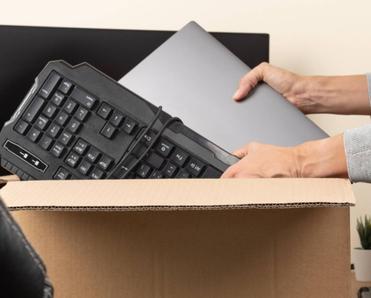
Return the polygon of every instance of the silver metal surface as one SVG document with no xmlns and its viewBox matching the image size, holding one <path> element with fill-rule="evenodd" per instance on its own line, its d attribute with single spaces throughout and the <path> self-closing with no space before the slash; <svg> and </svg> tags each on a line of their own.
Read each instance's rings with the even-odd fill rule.
<svg viewBox="0 0 371 298">
<path fill-rule="evenodd" d="M 251 141 L 256 141 L 285 146 L 295 145 L 310 140 L 323 138 L 328 136 L 302 113 L 266 84 L 262 84 L 257 87 L 247 100 L 237 103 L 232 100 L 232 96 L 236 89 L 240 78 L 251 69 L 195 22 L 191 22 L 169 39 L 120 80 L 121 84 L 158 106 L 162 105 L 165 111 L 174 116 L 180 117 L 186 125 L 216 144 L 229 151 L 236 149 Z"/>
</svg>

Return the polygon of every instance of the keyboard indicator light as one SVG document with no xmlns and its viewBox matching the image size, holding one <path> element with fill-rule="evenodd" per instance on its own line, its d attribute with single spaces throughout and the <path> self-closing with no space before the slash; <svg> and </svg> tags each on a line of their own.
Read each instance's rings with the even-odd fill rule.
<svg viewBox="0 0 371 298">
<path fill-rule="evenodd" d="M 31 153 L 23 148 L 19 145 L 9 140 L 7 140 L 4 145 L 4 148 L 8 151 L 16 156 L 31 166 L 40 171 L 44 173 L 48 166 L 48 165 Z"/>
</svg>

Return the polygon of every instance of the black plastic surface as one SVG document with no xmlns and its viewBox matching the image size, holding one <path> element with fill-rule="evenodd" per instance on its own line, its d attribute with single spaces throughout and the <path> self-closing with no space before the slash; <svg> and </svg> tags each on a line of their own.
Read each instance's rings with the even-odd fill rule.
<svg viewBox="0 0 371 298">
<path fill-rule="evenodd" d="M 63 61 L 54 61 L 48 63 L 38 76 L 28 94 L 14 113 L 11 119 L 2 129 L 0 135 L 0 153 L 3 167 L 25 180 L 34 179 L 56 179 L 147 178 L 156 171 L 162 171 L 165 178 L 171 178 L 180 173 L 180 168 L 188 168 L 189 178 L 216 178 L 230 165 L 235 163 L 238 159 L 182 124 L 180 120 L 172 117 L 157 107 L 133 93 L 100 71 L 85 63 L 73 66 Z M 165 140 L 171 143 L 175 152 L 175 147 L 186 152 L 191 158 L 168 175 L 165 169 L 171 164 L 170 155 L 164 155 L 163 166 L 142 172 L 138 169 L 143 165 L 148 166 L 146 158 L 152 153 L 164 154 L 157 146 Z M 112 126 L 116 131 L 113 136 L 107 135 L 105 130 L 108 124 L 111 125 L 112 117 L 107 115 L 113 110 L 125 116 L 125 120 L 118 126 Z M 100 153 L 99 160 L 89 161 L 83 143 L 86 143 L 87 149 L 96 148 Z M 76 112 L 81 108 L 85 108 L 90 116 L 82 121 L 77 121 Z M 66 144 L 61 140 L 64 132 L 73 134 L 73 141 Z M 149 144 L 143 146 L 143 136 L 151 132 L 155 135 Z M 74 86 L 65 95 L 61 90 L 64 81 Z M 69 120 L 63 124 L 59 124 L 59 115 L 68 113 Z M 135 162 L 127 169 L 126 159 L 135 156 Z M 42 146 L 44 137 L 50 138 L 51 144 L 46 148 Z M 55 102 L 57 92 L 64 99 L 59 106 Z M 78 130 L 72 130 L 72 122 L 79 122 Z M 103 170 L 103 176 L 91 174 L 97 170 Z M 20 123 L 28 125 L 28 129 L 18 129 Z M 129 131 L 126 123 L 136 123 Z M 49 111 L 48 106 L 54 106 L 55 114 Z M 138 144 L 144 152 L 137 152 Z M 70 103 L 74 103 L 75 109 L 70 109 Z M 33 131 L 37 131 L 37 136 L 33 137 Z M 46 121 L 39 122 L 42 117 Z M 58 126 L 57 133 L 54 126 Z M 109 107 L 109 111 L 103 111 Z"/>
<path fill-rule="evenodd" d="M 25 237 L 20 229 L 7 210 L 0 198 L 0 296 L 8 298 L 51 298 L 53 295 L 53 290 L 51 285 L 46 276 L 46 270 L 44 265 L 39 257 Z"/>
</svg>

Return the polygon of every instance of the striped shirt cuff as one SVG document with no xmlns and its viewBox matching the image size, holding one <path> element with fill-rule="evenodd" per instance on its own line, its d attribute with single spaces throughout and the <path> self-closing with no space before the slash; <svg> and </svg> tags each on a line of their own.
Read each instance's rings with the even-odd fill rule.
<svg viewBox="0 0 371 298">
<path fill-rule="evenodd" d="M 371 182 L 371 124 L 362 127 L 346 130 L 344 133 L 344 144 L 346 156 L 348 170 L 348 174 L 349 178 L 352 182 Z"/>
</svg>

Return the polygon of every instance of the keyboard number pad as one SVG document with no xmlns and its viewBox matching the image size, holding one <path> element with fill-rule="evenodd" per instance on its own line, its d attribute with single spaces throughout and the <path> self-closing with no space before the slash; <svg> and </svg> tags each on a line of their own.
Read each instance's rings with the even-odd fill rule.
<svg viewBox="0 0 371 298">
<path fill-rule="evenodd" d="M 98 99 L 94 96 L 86 92 L 72 82 L 53 71 L 44 82 L 38 93 L 32 100 L 26 109 L 21 118 L 15 125 L 14 129 L 17 133 L 27 137 L 29 141 L 36 144 L 56 158 L 64 162 L 64 166 L 58 168 L 53 177 L 55 179 L 70 179 L 74 177 L 73 172 L 75 171 L 87 178 L 96 179 L 101 179 L 106 177 L 109 170 L 113 167 L 114 159 L 108 156 L 77 135 L 81 130 L 91 113 L 94 113 L 94 108 L 98 103 Z M 125 117 L 122 113 L 106 104 L 98 108 L 102 117 L 106 120 L 105 128 L 102 134 L 107 138 L 113 138 L 116 131 L 122 128 Z M 133 127 L 137 123 L 132 123 Z"/>
<path fill-rule="evenodd" d="M 67 168 L 69 167 L 74 169 L 77 171 L 87 179 L 102 179 L 106 177 L 108 171 L 113 167 L 114 159 L 105 154 L 93 146 L 83 139 L 79 137 L 73 145 L 69 153 L 64 161 Z"/>
</svg>

